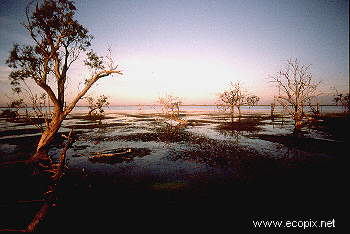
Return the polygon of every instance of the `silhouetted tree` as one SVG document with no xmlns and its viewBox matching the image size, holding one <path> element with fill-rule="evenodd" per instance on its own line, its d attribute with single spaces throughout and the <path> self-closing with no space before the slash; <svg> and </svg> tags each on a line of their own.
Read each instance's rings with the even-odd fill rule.
<svg viewBox="0 0 350 234">
<path fill-rule="evenodd" d="M 231 114 L 231 122 L 233 122 L 234 116 L 234 110 L 235 106 L 237 108 L 239 113 L 238 115 L 240 118 L 241 114 L 241 106 L 247 104 L 251 105 L 255 105 L 259 100 L 259 97 L 256 96 L 252 94 L 248 94 L 242 87 L 241 83 L 239 81 L 237 82 L 230 82 L 230 84 L 229 88 L 222 93 L 219 94 L 218 103 L 218 107 L 222 108 L 225 111 L 229 110 L 230 116 Z"/>
<path fill-rule="evenodd" d="M 278 88 L 278 94 L 276 97 L 276 101 L 286 109 L 291 115 L 294 121 L 295 130 L 299 130 L 302 125 L 302 121 L 305 116 L 304 113 L 304 106 L 312 101 L 311 100 L 317 96 L 317 90 L 320 82 L 315 82 L 309 70 L 310 65 L 301 65 L 297 59 L 288 59 L 286 66 L 279 71 L 274 75 L 270 77 L 271 81 L 275 83 Z"/>
<path fill-rule="evenodd" d="M 87 29 L 83 26 L 74 18 L 76 10 L 74 3 L 68 0 L 44 0 L 40 4 L 36 3 L 36 6 L 29 4 L 26 9 L 27 21 L 23 24 L 33 41 L 32 45 L 14 45 L 6 62 L 12 70 L 9 76 L 11 84 L 14 88 L 19 89 L 25 80 L 31 80 L 47 94 L 53 105 L 52 119 L 48 122 L 36 148 L 36 153 L 32 156 L 31 160 L 44 159 L 48 159 L 46 151 L 59 129 L 62 122 L 73 109 L 78 101 L 83 97 L 96 81 L 103 77 L 109 76 L 113 74 L 120 74 L 110 57 L 109 62 L 104 62 L 103 58 L 96 55 L 90 48 L 93 37 L 89 34 Z M 82 53 L 86 53 L 85 65 L 90 68 L 92 72 L 90 77 L 86 80 L 84 88 L 75 96 L 69 104 L 65 106 L 65 86 L 71 65 L 79 58 Z"/>
</svg>

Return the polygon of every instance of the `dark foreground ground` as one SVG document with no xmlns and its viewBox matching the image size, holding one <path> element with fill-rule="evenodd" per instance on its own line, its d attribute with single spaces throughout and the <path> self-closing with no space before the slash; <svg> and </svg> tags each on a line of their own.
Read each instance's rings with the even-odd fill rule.
<svg viewBox="0 0 350 234">
<path fill-rule="evenodd" d="M 192 125 L 186 128 L 173 128 L 156 121 L 154 116 L 126 116 L 129 121 L 105 122 L 103 126 L 85 121 L 83 125 L 75 121 L 66 123 L 65 128 L 75 127 L 77 140 L 69 153 L 68 169 L 58 188 L 56 205 L 50 209 L 47 216 L 38 227 L 39 231 L 51 232 L 94 231 L 98 233 L 123 232 L 235 232 L 242 233 L 241 230 L 254 231 L 300 231 L 304 228 L 289 229 L 285 228 L 254 229 L 253 220 L 309 221 L 334 220 L 336 228 L 307 229 L 316 232 L 328 232 L 345 228 L 349 201 L 347 160 L 348 148 L 347 128 L 349 127 L 349 118 L 342 116 L 323 116 L 322 120 L 305 127 L 304 133 L 296 135 L 291 133 L 288 123 L 271 131 L 267 131 L 271 126 L 271 118 L 264 116 L 252 116 L 243 118 L 239 124 L 228 124 L 222 120 L 222 116 L 210 116 L 206 118 L 187 118 Z M 0 173 L 2 183 L 1 194 L 1 229 L 20 229 L 30 221 L 41 206 L 40 202 L 25 202 L 24 200 L 43 199 L 43 193 L 47 190 L 45 177 L 40 175 L 32 176 L 32 171 L 26 165 L 14 165 L 2 166 Z M 92 162 L 83 156 L 102 148 L 117 148 L 130 146 L 134 153 L 129 161 Z M 26 157 L 20 151 L 29 151 L 37 140 L 37 136 L 13 139 L 6 139 L 6 143 L 22 145 L 11 152 L 19 159 Z M 113 129 L 97 133 L 91 131 L 98 129 Z M 62 142 L 58 138 L 55 147 L 60 148 Z M 181 169 L 174 171 L 175 175 L 171 171 L 175 165 Z M 3 135 L 9 135 L 14 133 L 2 131 Z M 127 172 L 137 168 L 135 173 Z M 116 128 L 121 133 L 115 135 Z M 148 167 L 150 163 L 157 166 Z M 219 135 L 211 134 L 211 130 Z"/>
</svg>

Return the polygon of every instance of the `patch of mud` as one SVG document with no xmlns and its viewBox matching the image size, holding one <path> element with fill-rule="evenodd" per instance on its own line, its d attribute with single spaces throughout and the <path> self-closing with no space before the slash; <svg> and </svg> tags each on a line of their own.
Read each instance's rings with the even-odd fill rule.
<svg viewBox="0 0 350 234">
<path fill-rule="evenodd" d="M 89 140 L 94 141 L 136 141 L 147 142 L 151 141 L 160 142 L 169 142 L 167 143 L 175 142 L 192 141 L 192 134 L 188 132 L 183 128 L 167 125 L 161 126 L 155 125 L 149 128 L 149 131 L 145 129 L 139 132 L 134 132 L 130 134 L 119 135 L 109 136 L 90 136 Z"/>
<path fill-rule="evenodd" d="M 254 136 L 257 138 L 263 140 L 281 144 L 289 148 L 299 149 L 307 152 L 320 153 L 336 156 L 334 155 L 343 155 L 345 151 L 346 153 L 348 148 L 345 142 L 333 141 L 328 140 L 311 138 L 307 137 L 290 134 L 291 135 L 275 135 L 262 134 Z"/>
<path fill-rule="evenodd" d="M 323 116 L 316 121 L 313 122 L 310 126 L 310 128 L 316 130 L 321 131 L 327 134 L 328 135 L 333 139 L 345 141 L 348 139 L 349 135 L 350 124 L 350 120 L 349 115 L 338 114 L 338 115 L 332 114 L 334 115 L 327 115 Z"/>
<path fill-rule="evenodd" d="M 7 120 L 7 121 L 15 123 L 23 123 L 34 124 L 45 123 L 45 118 L 37 117 L 16 117 L 18 118 L 8 119 Z M 51 121 L 51 119 L 48 119 L 46 120 Z"/>
<path fill-rule="evenodd" d="M 101 120 L 112 119 L 116 118 L 112 116 L 107 116 L 105 115 L 101 116 L 97 116 L 91 115 L 93 116 L 85 115 L 69 115 L 67 119 L 74 119 L 83 120 L 92 121 Z"/>
<path fill-rule="evenodd" d="M 138 119 L 134 119 L 133 122 L 155 122 L 158 120 L 155 118 L 136 118 Z"/>
<path fill-rule="evenodd" d="M 80 145 L 78 145 L 74 144 L 73 147 L 74 150 L 77 151 L 86 149 L 90 147 L 91 146 L 86 144 Z"/>
<path fill-rule="evenodd" d="M 39 130 L 41 129 L 35 128 L 29 128 L 25 129 L 14 129 L 10 130 L 0 131 L 0 137 L 9 136 L 19 135 L 34 134 L 42 132 Z"/>
<path fill-rule="evenodd" d="M 188 122 L 190 126 L 202 126 L 210 124 L 215 124 L 222 123 L 214 120 L 197 119 L 190 119 L 186 121 Z"/>
<path fill-rule="evenodd" d="M 250 119 L 242 119 L 238 121 L 232 122 L 228 122 L 220 124 L 217 128 L 218 130 L 223 131 L 233 131 L 231 130 L 238 131 L 245 131 L 250 132 L 259 131 L 260 129 L 260 125 L 261 125 L 265 124 L 261 122 L 260 119 L 257 119 L 254 118 Z"/>
<path fill-rule="evenodd" d="M 139 141 L 146 142 L 150 141 L 171 142 L 175 142 L 188 141 L 189 136 L 187 135 L 189 134 L 181 133 L 151 133 L 147 132 L 149 133 L 136 133 L 111 137 L 103 138 L 103 140 L 114 141 L 119 141 L 117 140 L 126 141 Z M 99 140 L 98 138 L 94 140 Z"/>
<path fill-rule="evenodd" d="M 83 129 L 89 129 L 106 128 L 115 127 L 126 126 L 130 124 L 128 123 L 100 123 L 102 124 L 97 123 L 95 124 L 80 124 L 68 125 L 64 127 L 66 128 Z"/>
<path fill-rule="evenodd" d="M 11 155 L 11 160 L 27 159 L 34 151 L 35 153 L 36 146 L 41 136 L 42 135 L 38 134 L 36 135 L 31 135 L 15 137 L 4 138 L 0 139 L 0 145 L 7 145 L 7 148 L 12 150 L 10 151 L 6 151 L 8 150 L 3 149 L 4 153 L 10 154 Z M 62 134 L 66 135 L 70 132 L 64 131 L 61 132 L 59 132 L 52 142 L 51 145 L 52 148 L 58 148 L 62 147 L 64 142 L 66 138 L 63 137 Z M 79 131 L 74 131 L 73 136 L 77 137 L 83 132 Z M 5 159 L 10 158 L 10 156 L 5 156 L 7 157 L 1 157 L 0 159 L 1 161 L 5 161 Z"/>
<path fill-rule="evenodd" d="M 153 114 L 128 114 L 124 113 L 123 115 L 129 117 L 131 117 L 143 119 L 148 119 L 153 117 L 155 115 Z"/>
<path fill-rule="evenodd" d="M 221 141 L 216 140 L 202 137 L 200 141 L 196 141 L 197 145 L 192 147 L 188 147 L 187 149 L 183 150 L 172 151 L 168 158 L 168 159 L 173 160 L 177 160 L 179 159 L 192 161 L 200 163 L 204 163 L 211 166 L 218 167 L 228 167 L 233 165 L 237 166 L 239 162 L 238 160 L 243 156 L 246 156 L 250 153 L 236 145 L 229 142 Z"/>
</svg>

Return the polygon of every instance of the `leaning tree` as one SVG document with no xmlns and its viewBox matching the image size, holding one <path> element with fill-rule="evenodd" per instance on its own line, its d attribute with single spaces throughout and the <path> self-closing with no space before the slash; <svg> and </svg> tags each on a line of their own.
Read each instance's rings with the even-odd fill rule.
<svg viewBox="0 0 350 234">
<path fill-rule="evenodd" d="M 34 84 L 42 89 L 48 96 L 53 105 L 53 110 L 50 121 L 48 121 L 37 146 L 36 151 L 30 160 L 49 159 L 47 153 L 48 147 L 56 135 L 63 121 L 66 117 L 73 109 L 77 103 L 100 78 L 110 76 L 114 74 L 122 74 L 113 63 L 110 56 L 106 61 L 103 57 L 98 56 L 90 49 L 93 36 L 89 34 L 88 30 L 75 19 L 76 8 L 73 1 L 66 0 L 45 0 L 38 4 L 29 4 L 26 9 L 26 22 L 23 24 L 32 39 L 32 43 L 28 45 L 14 45 L 6 62 L 12 70 L 9 76 L 12 85 L 18 92 L 21 86 L 28 80 L 32 80 Z M 65 87 L 67 80 L 69 71 L 73 63 L 79 60 L 84 53 L 86 56 L 84 63 L 91 71 L 90 77 L 85 81 L 85 85 L 67 105 L 65 105 Z"/>
<path fill-rule="evenodd" d="M 300 64 L 297 59 L 288 59 L 286 66 L 279 71 L 274 75 L 270 76 L 271 82 L 275 83 L 278 88 L 278 95 L 275 97 L 278 103 L 284 107 L 291 115 L 294 121 L 295 130 L 299 130 L 302 126 L 302 122 L 304 117 L 304 106 L 312 101 L 318 94 L 318 87 L 320 83 L 315 81 L 310 71 L 309 72 L 310 65 L 306 65 Z"/>
</svg>

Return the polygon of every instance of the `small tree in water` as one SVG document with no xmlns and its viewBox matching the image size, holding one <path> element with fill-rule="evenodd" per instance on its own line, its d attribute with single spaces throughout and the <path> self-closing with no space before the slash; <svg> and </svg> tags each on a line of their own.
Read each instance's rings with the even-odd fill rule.
<svg viewBox="0 0 350 234">
<path fill-rule="evenodd" d="M 19 112 L 18 114 L 20 108 L 24 107 L 24 102 L 22 98 L 18 98 L 20 99 L 13 100 L 9 105 L 8 103 L 8 109 L 3 110 L 1 114 L 0 113 L 0 117 L 5 117 L 13 119 L 19 116 Z"/>
<path fill-rule="evenodd" d="M 334 98 L 335 99 L 333 99 L 337 106 L 338 105 L 339 105 L 343 107 L 345 112 L 348 112 L 349 114 L 350 106 L 350 94 L 348 93 L 338 93 L 337 89 L 336 92 L 336 94 Z"/>
<path fill-rule="evenodd" d="M 260 98 L 258 96 L 254 95 L 248 95 L 246 99 L 247 105 L 252 106 L 254 106 L 259 102 Z"/>
<path fill-rule="evenodd" d="M 159 97 L 159 102 L 161 106 L 162 104 L 162 111 L 165 116 L 175 119 L 178 119 L 180 115 L 180 107 L 181 103 L 182 103 L 180 98 L 175 96 L 170 95 L 166 95 L 163 97 Z"/>
<path fill-rule="evenodd" d="M 276 101 L 286 109 L 291 115 L 294 121 L 295 130 L 299 130 L 302 126 L 302 122 L 304 117 L 304 106 L 309 103 L 314 98 L 318 95 L 317 92 L 320 82 L 315 82 L 309 70 L 310 65 L 301 65 L 297 59 L 293 60 L 289 59 L 286 66 L 279 71 L 274 75 L 270 77 L 271 81 L 275 83 L 278 88 L 278 94 L 276 97 Z"/>
<path fill-rule="evenodd" d="M 241 117 L 241 106 L 246 104 L 250 105 L 254 105 L 259 101 L 259 97 L 256 96 L 251 94 L 247 94 L 247 92 L 243 90 L 241 83 L 239 81 L 237 82 L 230 82 L 230 84 L 229 88 L 222 93 L 219 94 L 218 101 L 218 107 L 223 109 L 225 111 L 229 111 L 229 112 L 231 116 L 231 122 L 233 122 L 234 116 L 234 108 L 236 107 L 238 110 L 238 116 Z"/>
<path fill-rule="evenodd" d="M 87 103 L 88 101 L 88 106 L 90 110 L 89 109 L 88 116 L 91 117 L 92 115 L 93 114 L 98 115 L 102 115 L 104 112 L 104 107 L 108 107 L 110 103 L 109 104 L 108 97 L 104 95 L 100 95 L 100 96 L 96 98 L 96 99 L 90 96 L 88 97 L 86 97 Z M 98 111 L 99 113 L 96 112 Z"/>
<path fill-rule="evenodd" d="M 92 38 L 87 29 L 74 19 L 76 8 L 73 2 L 68 0 L 45 0 L 35 6 L 28 4 L 26 11 L 27 21 L 23 24 L 33 41 L 32 45 L 14 45 L 6 62 L 12 70 L 9 76 L 12 87 L 19 88 L 27 80 L 32 80 L 36 86 L 40 87 L 48 96 L 53 105 L 52 117 L 48 123 L 40 139 L 36 149 L 36 153 L 32 156 L 31 160 L 48 159 L 47 150 L 49 145 L 53 140 L 66 116 L 71 112 L 77 103 L 86 93 L 100 78 L 116 74 L 122 74 L 113 63 L 111 59 L 106 63 L 103 58 L 96 55 L 90 48 Z M 87 79 L 83 88 L 72 100 L 69 104 L 65 106 L 65 86 L 68 76 L 68 72 L 72 64 L 79 58 L 82 53 L 86 53 L 85 65 L 92 70 L 91 76 Z"/>
</svg>

